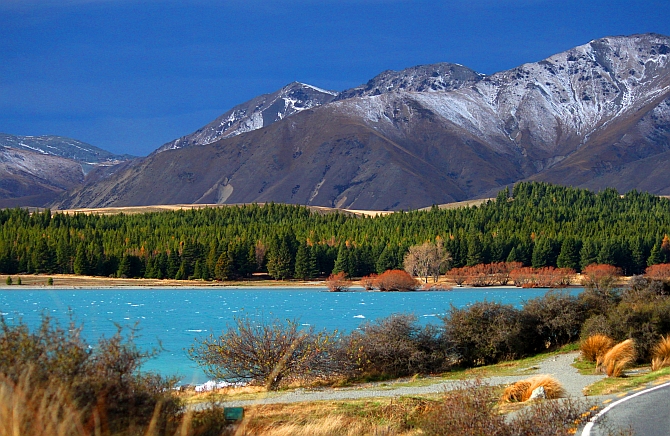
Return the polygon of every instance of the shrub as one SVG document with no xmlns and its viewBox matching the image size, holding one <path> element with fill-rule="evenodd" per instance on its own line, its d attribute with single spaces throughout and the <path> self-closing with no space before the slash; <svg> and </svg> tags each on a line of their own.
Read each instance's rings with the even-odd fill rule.
<svg viewBox="0 0 670 436">
<path fill-rule="evenodd" d="M 666 284 L 659 280 L 652 279 L 645 276 L 638 275 L 631 277 L 628 284 L 624 289 L 621 295 L 624 302 L 639 303 L 660 299 L 668 294 L 668 289 L 666 289 Z"/>
<path fill-rule="evenodd" d="M 408 272 L 401 270 L 388 270 L 376 277 L 375 283 L 375 287 L 382 291 L 413 291 L 418 287 L 418 283 Z"/>
<path fill-rule="evenodd" d="M 559 347 L 572 342 L 579 337 L 580 330 L 585 318 L 585 312 L 577 297 L 572 296 L 568 294 L 555 291 L 549 291 L 543 296 L 526 302 L 522 310 L 527 322 L 532 322 L 539 337 L 544 343 L 546 348 Z"/>
<path fill-rule="evenodd" d="M 600 334 L 612 337 L 613 333 L 610 324 L 606 315 L 600 314 L 598 315 L 594 315 L 590 317 L 586 320 L 582 326 L 581 331 L 580 338 L 585 339 L 593 335 Z"/>
<path fill-rule="evenodd" d="M 650 278 L 656 280 L 666 280 L 670 279 L 670 264 L 667 263 L 663 264 L 658 264 L 649 266 L 645 271 L 645 275 Z"/>
<path fill-rule="evenodd" d="M 456 285 L 461 286 L 467 279 L 467 270 L 464 266 L 463 268 L 452 268 L 448 271 L 446 275 L 455 282 Z"/>
<path fill-rule="evenodd" d="M 123 337 L 121 328 L 110 338 L 101 338 L 95 347 L 90 347 L 81 337 L 81 329 L 72 324 L 65 330 L 45 315 L 40 326 L 32 332 L 23 322 L 8 326 L 4 319 L 0 318 L 0 378 L 5 390 L 13 391 L 28 383 L 31 391 L 26 397 L 16 398 L 23 404 L 16 404 L 15 413 L 21 413 L 20 407 L 42 406 L 41 400 L 52 398 L 54 402 L 53 407 L 41 410 L 45 413 L 62 413 L 66 416 L 80 416 L 80 424 L 103 420 L 109 432 L 114 433 L 127 430 L 131 427 L 141 428 L 154 419 L 159 425 L 163 425 L 180 411 L 180 403 L 169 394 L 176 381 L 151 374 L 138 373 L 140 365 L 154 354 L 138 350 L 134 344 L 132 331 L 128 337 Z M 51 423 L 35 421 L 35 425 L 50 429 Z M 51 434 L 26 432 L 22 434 Z M 66 398 L 68 403 L 60 401 Z"/>
<path fill-rule="evenodd" d="M 608 336 L 601 334 L 597 334 L 590 336 L 581 342 L 580 347 L 581 354 L 584 359 L 591 362 L 595 362 L 614 346 L 614 340 Z"/>
<path fill-rule="evenodd" d="M 423 328 L 418 325 L 416 315 L 396 314 L 386 318 L 362 325 L 360 329 L 351 335 L 352 355 L 356 355 L 361 370 L 369 375 L 394 377 L 398 377 L 420 373 L 424 374 L 441 372 L 449 369 L 455 360 L 450 345 L 434 326 L 427 326 Z"/>
<path fill-rule="evenodd" d="M 661 339 L 656 345 L 653 349 L 652 358 L 652 370 L 655 371 L 662 368 L 670 365 L 670 335 L 665 335 L 667 336 L 661 338 Z"/>
<path fill-rule="evenodd" d="M 235 318 L 235 325 L 231 326 L 218 337 L 211 336 L 206 339 L 199 340 L 188 350 L 189 356 L 201 366 L 207 375 L 215 379 L 235 382 L 242 381 L 257 385 L 263 385 L 269 390 L 275 390 L 284 384 L 293 381 L 327 376 L 333 373 L 333 366 L 338 363 L 336 359 L 330 359 L 328 355 L 332 336 L 325 333 L 314 334 L 313 328 L 301 330 L 297 321 L 273 319 L 269 320 L 262 318 L 257 321 L 247 318 Z"/>
<path fill-rule="evenodd" d="M 446 392 L 438 405 L 422 419 L 419 425 L 425 435 L 451 435 L 470 436 L 480 435 L 501 436 L 511 434 L 505 421 L 505 416 L 498 413 L 495 408 L 496 400 L 495 388 L 478 381 L 464 382 L 459 388 L 453 391 Z"/>
<path fill-rule="evenodd" d="M 346 279 L 346 273 L 342 271 L 336 274 L 332 274 L 326 279 L 326 284 L 328 288 L 331 292 L 341 292 L 347 290 L 350 282 Z"/>
<path fill-rule="evenodd" d="M 607 318 L 611 335 L 616 341 L 622 341 L 629 338 L 634 339 L 637 357 L 640 362 L 650 362 L 653 349 L 660 337 L 670 333 L 670 298 L 663 299 L 640 303 L 622 302 L 608 312 Z"/>
<path fill-rule="evenodd" d="M 556 399 L 565 395 L 565 391 L 561 384 L 555 379 L 548 375 L 540 375 L 519 381 L 507 387 L 502 396 L 502 401 L 507 402 L 525 402 L 529 400 L 534 390 L 540 387 L 544 388 L 546 399 Z"/>
<path fill-rule="evenodd" d="M 616 345 L 606 352 L 599 367 L 602 371 L 606 373 L 608 377 L 620 377 L 623 373 L 624 369 L 631 365 L 635 359 L 635 344 L 631 338 Z"/>
<path fill-rule="evenodd" d="M 376 281 L 377 275 L 378 274 L 371 274 L 367 276 L 365 276 L 360 280 L 361 286 L 363 286 L 365 290 L 370 290 L 374 289 L 375 279 Z"/>
<path fill-rule="evenodd" d="M 6 280 L 6 285 L 11 286 L 13 284 L 13 280 L 12 280 L 11 276 L 8 276 Z"/>
<path fill-rule="evenodd" d="M 587 288 L 591 288 L 599 291 L 603 293 L 608 293 L 615 287 L 617 279 L 622 275 L 621 269 L 612 265 L 604 264 L 592 264 L 585 267 L 582 271 L 582 285 Z"/>
<path fill-rule="evenodd" d="M 447 316 L 443 318 L 445 331 L 445 335 L 453 342 L 462 364 L 467 366 L 492 364 L 502 360 L 515 358 L 544 348 L 544 345 L 534 332 L 535 325 L 527 320 L 525 314 L 512 306 L 484 301 L 475 303 L 460 310 L 452 305 Z"/>
<path fill-rule="evenodd" d="M 424 284 L 421 289 L 425 291 L 449 291 L 453 290 L 453 287 L 445 283 L 434 283 L 430 284 Z"/>
<path fill-rule="evenodd" d="M 458 389 L 445 393 L 438 405 L 434 407 L 419 421 L 418 426 L 426 435 L 493 436 L 515 436 L 519 435 L 552 436 L 568 434 L 575 434 L 578 426 L 586 422 L 595 415 L 598 407 L 590 407 L 589 403 L 569 398 L 559 401 L 545 401 L 537 402 L 521 410 L 512 417 L 499 413 L 496 389 L 477 381 L 463 383 Z"/>
</svg>

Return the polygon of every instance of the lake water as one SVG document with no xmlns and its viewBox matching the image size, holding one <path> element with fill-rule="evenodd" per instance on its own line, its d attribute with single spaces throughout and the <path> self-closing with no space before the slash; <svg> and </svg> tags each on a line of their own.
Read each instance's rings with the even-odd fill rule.
<svg viewBox="0 0 670 436">
<path fill-rule="evenodd" d="M 84 335 L 90 343 L 94 343 L 100 335 L 111 336 L 116 332 L 116 324 L 132 326 L 138 321 L 140 330 L 136 343 L 143 348 L 149 349 L 161 343 L 165 350 L 144 365 L 143 369 L 182 377 L 182 383 L 201 383 L 206 381 L 205 375 L 188 357 L 185 350 L 197 339 L 220 334 L 236 316 L 259 316 L 296 319 L 303 325 L 327 330 L 352 331 L 364 323 L 396 313 L 414 313 L 422 324 L 439 324 L 450 306 L 463 307 L 478 301 L 488 300 L 520 307 L 525 301 L 545 294 L 546 289 L 495 288 L 460 288 L 447 292 L 422 292 L 404 293 L 358 292 L 331 293 L 321 289 L 296 288 L 292 289 L 262 288 L 242 289 L 222 288 L 218 289 L 64 290 L 27 289 L 0 291 L 0 311 L 10 325 L 20 318 L 30 326 L 38 325 L 43 313 L 48 313 L 64 326 L 68 325 L 68 308 L 73 311 L 77 324 L 83 324 Z M 569 289 L 570 294 L 578 294 L 582 289 Z"/>
</svg>

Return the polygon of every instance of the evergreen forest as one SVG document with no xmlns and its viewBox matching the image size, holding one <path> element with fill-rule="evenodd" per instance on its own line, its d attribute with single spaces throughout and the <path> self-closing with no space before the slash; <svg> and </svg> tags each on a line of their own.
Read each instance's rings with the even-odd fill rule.
<svg viewBox="0 0 670 436">
<path fill-rule="evenodd" d="M 404 257 L 411 246 L 425 242 L 440 242 L 451 255 L 450 267 L 470 266 L 484 263 L 512 261 L 537 268 L 548 266 L 572 268 L 578 271 L 591 263 L 608 264 L 620 267 L 625 275 L 641 274 L 648 265 L 670 262 L 670 199 L 634 191 L 621 195 L 612 188 L 596 193 L 586 190 L 534 182 L 525 182 L 500 192 L 496 198 L 476 207 L 399 212 L 383 216 L 369 217 L 337 212 L 323 213 L 298 205 L 272 204 L 235 206 L 127 215 L 77 214 L 53 213 L 49 210 L 31 213 L 23 208 L 0 210 L 0 274 L 57 273 L 102 276 L 218 280 L 241 279 L 264 271 L 276 279 L 308 279 L 343 272 L 352 278 L 402 267 Z"/>
</svg>

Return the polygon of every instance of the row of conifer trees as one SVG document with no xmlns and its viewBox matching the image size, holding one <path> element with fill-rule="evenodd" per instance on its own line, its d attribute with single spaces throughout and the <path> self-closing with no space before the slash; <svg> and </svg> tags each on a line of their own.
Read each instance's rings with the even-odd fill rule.
<svg viewBox="0 0 670 436">
<path fill-rule="evenodd" d="M 0 210 L 0 273 L 68 273 L 105 276 L 219 280 L 245 278 L 256 272 L 266 272 L 276 279 L 309 279 L 343 271 L 352 278 L 401 267 L 409 247 L 428 241 L 441 243 L 451 256 L 450 266 L 455 267 L 497 262 L 517 262 L 537 268 L 552 266 L 579 270 L 592 263 L 616 265 L 627 275 L 642 273 L 648 265 L 670 262 L 670 200 L 634 191 L 622 196 L 611 188 L 598 193 L 542 183 L 519 183 L 510 191 L 505 189 L 494 199 L 476 207 L 447 210 L 407 211 L 379 217 L 362 217 L 349 214 L 317 212 L 301 206 L 274 204 L 237 206 L 129 215 L 96 215 L 52 213 L 48 210 L 32 213 L 22 209 Z"/>
</svg>

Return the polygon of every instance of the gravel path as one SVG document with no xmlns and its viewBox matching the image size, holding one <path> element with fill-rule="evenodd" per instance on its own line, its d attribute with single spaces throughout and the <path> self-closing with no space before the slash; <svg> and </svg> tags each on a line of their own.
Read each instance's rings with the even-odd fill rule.
<svg viewBox="0 0 670 436">
<path fill-rule="evenodd" d="M 252 400 L 230 401 L 223 401 L 218 404 L 228 407 L 239 407 L 252 405 L 309 402 L 328 400 L 346 400 L 381 397 L 418 396 L 422 395 L 440 393 L 458 386 L 460 381 L 444 381 L 424 386 L 400 386 L 394 387 L 392 383 L 370 387 L 328 388 L 315 390 L 297 389 L 289 392 L 269 393 L 265 397 Z M 603 378 L 605 375 L 582 375 L 571 365 L 579 353 L 572 352 L 554 356 L 547 359 L 515 376 L 496 376 L 485 378 L 481 381 L 493 385 L 506 385 L 536 374 L 548 374 L 557 379 L 564 387 L 568 396 L 573 397 L 583 397 L 583 388 Z M 192 406 L 197 409 L 208 406 L 204 403 Z"/>
</svg>

